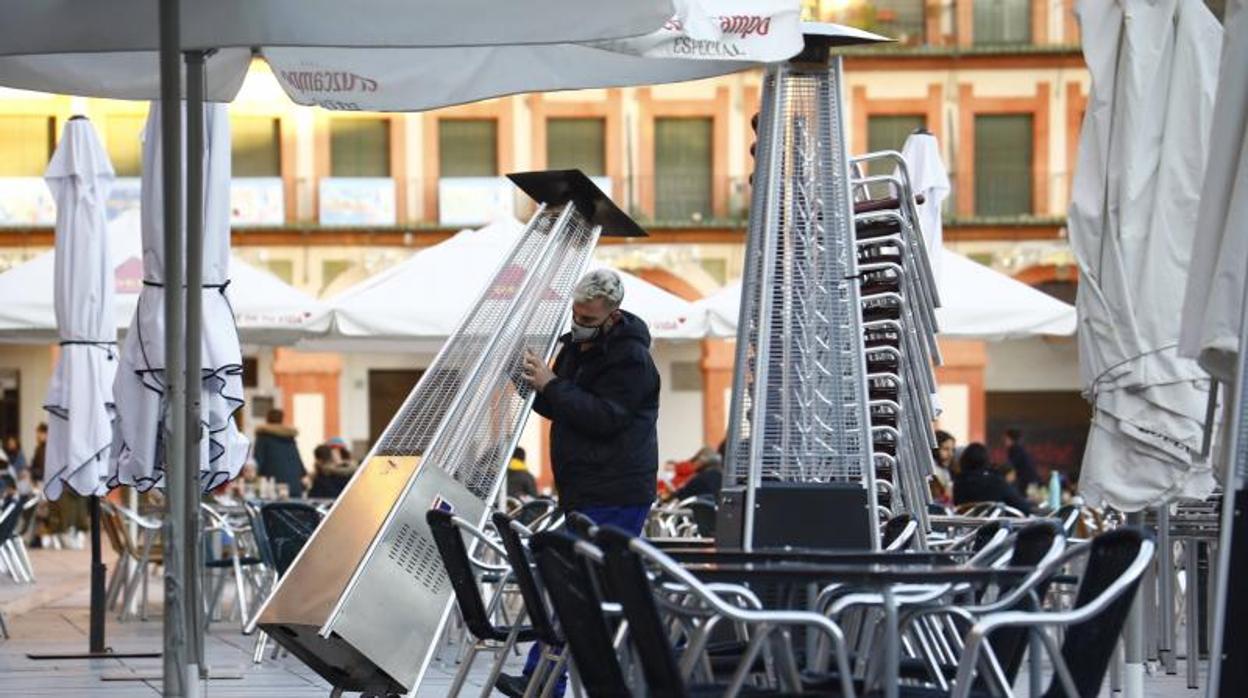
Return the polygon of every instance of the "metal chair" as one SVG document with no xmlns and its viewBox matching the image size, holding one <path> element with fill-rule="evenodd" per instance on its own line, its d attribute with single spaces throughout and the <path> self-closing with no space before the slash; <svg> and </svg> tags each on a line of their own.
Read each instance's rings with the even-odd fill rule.
<svg viewBox="0 0 1248 698">
<path fill-rule="evenodd" d="M 204 522 L 201 537 L 204 552 L 203 573 L 207 578 L 203 586 L 204 596 L 205 619 L 210 622 L 214 617 L 226 585 L 227 571 L 232 573 L 235 590 L 235 608 L 238 612 L 240 625 L 245 631 L 250 619 L 248 596 L 248 586 L 252 587 L 258 595 L 262 586 L 251 573 L 262 564 L 254 538 L 249 545 L 250 528 L 247 524 L 231 521 L 228 516 L 205 503 L 200 504 Z M 220 554 L 214 549 L 220 545 Z"/>
<path fill-rule="evenodd" d="M 457 605 L 466 627 L 475 638 L 448 691 L 447 696 L 459 696 L 477 654 L 483 651 L 495 654 L 495 660 L 482 694 L 483 698 L 489 697 L 507 655 L 518 642 L 534 642 L 538 637 L 532 626 L 521 625 L 519 618 L 509 626 L 497 626 L 492 619 L 494 602 L 488 606 L 482 595 L 474 565 L 480 569 L 480 564 L 473 561 L 461 530 L 476 528 L 446 511 L 434 509 L 427 512 L 426 518 L 453 590 Z M 498 551 L 505 556 L 507 552 L 500 547 Z"/>
<path fill-rule="evenodd" d="M 126 587 L 119 620 L 128 621 L 136 615 L 132 604 L 141 584 L 141 602 L 138 616 L 143 620 L 147 620 L 147 606 L 149 579 L 149 568 L 163 566 L 163 548 L 161 544 L 161 523 L 143 516 L 115 503 L 101 500 L 102 511 L 115 513 L 121 520 L 120 530 L 128 553 L 135 561 L 135 567 Z M 139 540 L 135 541 L 131 535 L 128 524 L 134 524 L 139 532 Z"/>
<path fill-rule="evenodd" d="M 323 516 L 319 508 L 306 503 L 291 501 L 287 502 L 271 502 L 258 505 L 249 502 L 245 504 L 259 556 L 264 566 L 270 570 L 272 578 L 269 587 L 285 573 L 318 526 Z M 253 664 L 261 663 L 268 641 L 267 633 L 259 632 L 253 652 Z M 257 618 L 250 618 L 243 634 L 253 632 Z M 281 646 L 275 646 L 275 657 Z"/>
</svg>

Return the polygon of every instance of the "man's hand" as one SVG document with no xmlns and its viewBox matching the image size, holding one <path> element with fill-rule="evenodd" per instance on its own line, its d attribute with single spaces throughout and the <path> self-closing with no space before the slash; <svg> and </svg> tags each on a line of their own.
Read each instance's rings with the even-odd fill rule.
<svg viewBox="0 0 1248 698">
<path fill-rule="evenodd" d="M 536 355 L 527 349 L 523 356 L 522 376 L 536 391 L 541 392 L 555 376 L 549 366 Z"/>
</svg>

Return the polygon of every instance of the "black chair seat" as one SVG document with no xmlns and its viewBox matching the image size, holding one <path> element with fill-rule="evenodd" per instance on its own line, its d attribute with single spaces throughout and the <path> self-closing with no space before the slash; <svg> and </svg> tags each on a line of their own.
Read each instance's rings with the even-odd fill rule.
<svg viewBox="0 0 1248 698">
<path fill-rule="evenodd" d="M 479 639 L 505 642 L 512 629 L 510 626 L 493 626 L 491 631 L 483 633 Z M 537 641 L 539 639 L 533 627 L 528 625 L 525 625 L 520 627 L 517 637 L 517 643 L 525 643 Z"/>
</svg>

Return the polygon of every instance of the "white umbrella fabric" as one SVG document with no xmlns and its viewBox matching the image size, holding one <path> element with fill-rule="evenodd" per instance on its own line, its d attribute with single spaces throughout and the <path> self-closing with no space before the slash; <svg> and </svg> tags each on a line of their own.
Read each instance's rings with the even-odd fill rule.
<svg viewBox="0 0 1248 698">
<path fill-rule="evenodd" d="M 1202 455 L 1203 425 L 1208 399 L 1208 377 L 1195 362 L 1177 355 L 1182 296 L 1174 291 L 1185 286 L 1209 135 L 1222 29 L 1201 0 L 1082 2 L 1079 8 L 1085 58 L 1092 75 L 1092 88 L 1082 133 L 1069 214 L 1070 241 L 1081 272 L 1078 296 L 1080 365 L 1085 393 L 1094 404 L 1093 422 L 1084 456 L 1079 488 L 1088 502 L 1133 512 L 1186 496 L 1203 497 L 1214 487 L 1208 460 Z"/>
<path fill-rule="evenodd" d="M 413 254 L 410 258 L 328 300 L 330 312 L 310 324 L 328 331 L 328 335 L 307 344 L 320 345 L 347 340 L 362 340 L 350 346 L 364 346 L 369 341 L 400 340 L 439 344 L 454 331 L 523 230 L 518 222 L 504 217 L 478 230 L 464 230 L 447 240 Z M 688 302 L 633 275 L 618 270 L 625 287 L 624 307 L 646 321 L 654 339 L 701 339 L 706 333 L 702 312 Z M 591 267 L 604 266 L 595 262 Z"/>
<path fill-rule="evenodd" d="M 950 183 L 946 168 L 941 157 L 939 143 L 932 133 L 922 130 L 909 135 L 903 145 L 901 153 L 906 163 L 911 184 L 915 195 L 923 195 L 924 201 L 916 206 L 929 262 L 934 279 L 939 283 L 941 277 L 943 240 L 942 206 L 950 191 Z"/>
<path fill-rule="evenodd" d="M 247 456 L 249 442 L 238 430 L 232 416 L 243 404 L 242 363 L 238 337 L 229 298 L 229 217 L 230 135 L 227 107 L 218 104 L 205 106 L 205 165 L 203 277 L 202 374 L 201 459 L 200 484 L 206 492 L 237 476 Z M 115 389 L 118 406 L 119 453 L 112 485 L 128 485 L 144 490 L 163 485 L 164 467 L 161 439 L 165 415 L 163 370 L 165 358 L 162 205 L 159 184 L 162 170 L 159 130 L 159 105 L 154 103 L 149 113 L 144 143 L 142 197 L 143 287 L 123 345 Z"/>
<path fill-rule="evenodd" d="M 990 341 L 1038 336 L 1069 336 L 1074 334 L 1076 325 L 1075 308 L 1029 286 L 945 248 L 941 248 L 933 260 L 939 259 L 945 271 L 937 287 L 943 305 L 936 309 L 939 336 L 947 338 L 977 339 Z M 735 281 L 693 304 L 705 311 L 709 337 L 736 338 L 740 303 L 741 284 Z"/>
<path fill-rule="evenodd" d="M 188 6 L 182 48 L 222 49 L 207 58 L 206 100 L 231 101 L 238 92 L 254 52 L 270 63 L 281 85 L 296 103 L 350 111 L 417 111 L 515 93 L 677 82 L 736 72 L 760 63 L 786 59 L 801 50 L 800 4 L 794 0 L 687 0 L 672 6 L 665 0 L 623 3 L 615 2 L 494 3 L 487 0 L 443 3 L 378 0 L 342 5 L 313 0 L 305 7 L 285 0 L 270 3 L 201 3 Z M 0 6 L 17 3 L 15 21 L 0 30 L 0 84 L 27 89 L 122 99 L 152 99 L 158 95 L 158 68 L 154 43 L 155 31 L 135 32 L 134 27 L 155 25 L 155 11 L 149 4 L 126 0 L 113 12 L 2 0 Z M 73 34 L 74 26 L 84 35 L 78 45 L 34 32 L 6 44 L 8 35 L 27 21 Z M 370 34 L 362 26 L 377 27 Z"/>
<path fill-rule="evenodd" d="M 1179 354 L 1196 359 L 1214 377 L 1227 384 L 1233 381 L 1238 358 L 1240 329 L 1245 277 L 1248 264 L 1248 88 L 1243 69 L 1248 66 L 1248 2 L 1232 0 L 1226 6 L 1221 64 L 1229 67 L 1220 74 L 1209 141 L 1219 145 L 1210 150 L 1200 198 L 1200 206 L 1182 316 Z"/>
<path fill-rule="evenodd" d="M 262 345 L 289 345 L 312 333 L 305 323 L 325 312 L 324 304 L 263 269 L 252 266 L 234 255 L 229 261 L 230 301 L 241 342 Z M 0 298 L 6 299 L 0 306 L 0 343 L 44 344 L 57 341 L 53 278 L 58 256 L 53 249 L 0 274 Z M 115 280 L 115 330 L 124 332 L 130 327 L 143 287 L 144 270 L 140 211 L 127 211 L 108 223 L 108 243 L 112 258 L 111 278 Z"/>
<path fill-rule="evenodd" d="M 113 432 L 113 382 L 117 367 L 112 268 L 104 211 L 115 173 L 92 124 L 82 117 L 69 120 L 44 176 L 57 202 L 55 242 L 58 253 L 53 276 L 56 325 L 59 329 L 60 351 L 43 408 L 49 413 L 44 494 L 51 500 L 59 499 L 66 486 L 84 496 L 102 493 L 108 476 Z"/>
</svg>

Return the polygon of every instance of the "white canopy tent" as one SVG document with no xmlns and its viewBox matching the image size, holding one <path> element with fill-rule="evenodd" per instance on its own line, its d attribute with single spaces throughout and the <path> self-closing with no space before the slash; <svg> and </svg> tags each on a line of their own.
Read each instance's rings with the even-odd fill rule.
<svg viewBox="0 0 1248 698">
<path fill-rule="evenodd" d="M 232 255 L 229 264 L 231 303 L 241 339 L 244 343 L 266 345 L 289 345 L 312 332 L 305 323 L 324 314 L 327 306 L 311 296 L 287 284 L 269 272 L 252 266 Z M 53 295 L 53 273 L 56 263 L 56 251 L 47 251 L 26 262 L 0 274 L 0 296 L 6 300 L 0 304 L 0 343 L 42 344 L 55 342 L 58 337 Z M 130 325 L 142 287 L 143 265 L 139 212 L 130 211 L 113 220 L 108 226 L 115 281 L 115 313 L 117 330 L 124 333 Z"/>
<path fill-rule="evenodd" d="M 942 303 L 936 312 L 941 337 L 968 339 L 999 340 L 1044 335 L 1069 336 L 1074 334 L 1076 325 L 1075 308 L 1009 277 L 945 248 L 941 248 L 939 257 L 942 270 L 938 290 Z M 737 281 L 693 304 L 705 310 L 709 336 L 736 337 L 740 300 L 741 283 Z"/>
<path fill-rule="evenodd" d="M 1108 504 L 1129 513 L 1185 497 L 1205 497 L 1215 485 L 1203 443 L 1210 380 L 1198 364 L 1177 354 L 1183 299 L 1200 202 L 1222 31 L 1216 19 L 1201 0 L 1166 0 L 1160 2 L 1080 3 L 1083 49 L 1093 82 L 1081 136 L 1069 214 L 1070 243 L 1080 269 L 1078 304 L 1081 381 L 1095 407 L 1080 479 L 1080 492 L 1093 505 Z"/>
<path fill-rule="evenodd" d="M 303 343 L 309 347 L 362 349 L 393 345 L 411 351 L 436 349 L 454 330 L 520 235 L 522 225 L 506 217 L 477 230 L 464 230 L 445 241 L 415 253 L 411 257 L 328 300 L 326 312 L 309 322 L 309 327 L 327 333 Z M 692 304 L 633 275 L 617 270 L 625 285 L 623 308 L 646 320 L 654 339 L 699 339 L 706 334 L 704 314 Z"/>
</svg>

